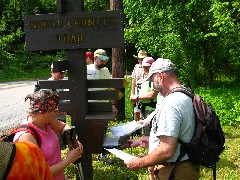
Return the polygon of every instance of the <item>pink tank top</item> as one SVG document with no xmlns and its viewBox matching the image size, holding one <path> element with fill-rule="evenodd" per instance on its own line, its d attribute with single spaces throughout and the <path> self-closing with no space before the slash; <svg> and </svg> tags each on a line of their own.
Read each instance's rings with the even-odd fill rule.
<svg viewBox="0 0 240 180">
<path fill-rule="evenodd" d="M 44 155 L 49 165 L 50 166 L 58 163 L 61 162 L 61 152 L 58 138 L 56 134 L 51 128 L 49 125 L 46 125 L 47 131 L 42 130 L 37 127 L 33 125 L 34 126 L 36 131 L 38 132 L 41 137 L 42 141 L 41 147 L 40 149 Z M 54 180 L 64 180 L 65 178 L 65 177 L 63 169 L 60 173 L 55 176 L 54 175 Z M 23 134 L 26 132 L 22 131 L 21 132 L 17 132 L 14 137 L 14 142 Z M 26 120 L 21 123 L 23 124 L 27 124 L 29 123 L 26 118 Z"/>
</svg>

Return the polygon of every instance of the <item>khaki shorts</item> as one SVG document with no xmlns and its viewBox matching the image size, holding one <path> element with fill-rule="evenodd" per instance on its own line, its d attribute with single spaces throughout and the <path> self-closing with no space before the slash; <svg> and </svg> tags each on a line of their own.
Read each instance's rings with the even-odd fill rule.
<svg viewBox="0 0 240 180">
<path fill-rule="evenodd" d="M 181 162 L 179 162 L 181 163 L 176 165 L 175 172 L 174 180 L 198 180 L 199 176 L 199 166 L 194 164 L 188 160 L 187 161 Z M 158 174 L 156 175 L 155 176 L 155 180 L 168 180 L 174 166 L 175 165 L 171 165 L 165 164 L 167 165 L 159 165 L 155 166 L 155 170 L 158 170 Z"/>
</svg>

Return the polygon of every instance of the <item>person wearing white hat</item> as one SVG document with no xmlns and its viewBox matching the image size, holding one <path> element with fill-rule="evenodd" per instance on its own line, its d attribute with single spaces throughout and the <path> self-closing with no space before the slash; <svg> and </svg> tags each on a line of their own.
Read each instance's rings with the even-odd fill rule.
<svg viewBox="0 0 240 180">
<path fill-rule="evenodd" d="M 136 95 L 137 95 L 139 90 L 140 86 L 138 86 L 138 82 L 139 84 L 142 80 L 142 75 L 144 72 L 144 70 L 142 66 L 142 62 L 145 57 L 147 57 L 147 52 L 144 50 L 140 50 L 137 55 L 138 56 L 134 55 L 133 56 L 138 59 L 138 64 L 135 65 L 133 70 L 132 73 L 132 81 L 131 96 Z M 132 101 L 134 108 L 133 112 L 134 114 L 134 120 L 138 121 L 139 119 L 140 121 L 140 108 L 139 103 L 135 101 L 135 102 Z"/>
<path fill-rule="evenodd" d="M 124 162 L 127 167 L 132 170 L 136 170 L 147 167 L 155 166 L 155 179 L 167 180 L 172 175 L 174 175 L 175 179 L 186 179 L 197 180 L 199 176 L 199 167 L 190 161 L 187 153 L 182 156 L 179 162 L 176 162 L 180 154 L 180 148 L 181 146 L 178 142 L 178 138 L 184 142 L 189 142 L 193 137 L 195 129 L 195 115 L 191 97 L 183 93 L 179 92 L 171 93 L 173 89 L 182 86 L 177 74 L 175 65 L 169 59 L 158 58 L 152 65 L 148 75 L 144 80 L 151 80 L 155 89 L 163 95 L 162 105 L 157 107 L 155 117 L 152 121 L 152 126 L 149 138 L 141 139 L 137 141 L 138 145 L 143 146 L 149 145 L 149 154 L 141 158 L 135 158 Z M 131 146 L 137 146 L 136 142 L 132 141 Z M 176 166 L 176 170 L 172 171 L 174 166 Z"/>
</svg>

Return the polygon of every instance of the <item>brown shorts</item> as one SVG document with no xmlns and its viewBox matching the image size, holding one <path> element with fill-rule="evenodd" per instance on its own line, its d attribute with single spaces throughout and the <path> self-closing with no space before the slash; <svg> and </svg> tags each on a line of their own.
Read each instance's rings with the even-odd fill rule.
<svg viewBox="0 0 240 180">
<path fill-rule="evenodd" d="M 188 160 L 187 161 L 181 162 L 180 163 L 176 165 L 175 172 L 174 180 L 198 180 L 199 176 L 199 166 L 194 164 Z M 155 170 L 158 170 L 158 174 L 156 175 L 155 176 L 155 180 L 168 180 L 174 166 L 174 165 L 169 164 L 165 164 L 163 165 L 159 165 L 155 166 Z"/>
</svg>

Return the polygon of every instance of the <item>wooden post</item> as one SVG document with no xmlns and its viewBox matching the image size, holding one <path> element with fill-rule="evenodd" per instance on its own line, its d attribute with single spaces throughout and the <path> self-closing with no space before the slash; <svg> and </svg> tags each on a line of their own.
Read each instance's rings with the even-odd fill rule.
<svg viewBox="0 0 240 180">
<path fill-rule="evenodd" d="M 75 49 L 73 50 L 67 50 L 68 70 L 68 76 L 69 86 L 70 96 L 71 122 L 73 126 L 75 126 L 80 141 L 84 147 L 84 152 L 81 160 L 82 170 L 83 168 L 84 179 L 93 179 L 92 154 L 87 150 L 86 141 L 87 139 L 84 126 L 84 121 L 86 116 L 87 108 L 87 98 L 86 100 L 87 94 L 86 70 L 85 55 L 85 49 Z M 83 5 L 81 0 L 62 0 L 62 12 L 81 12 L 83 9 Z"/>
</svg>

